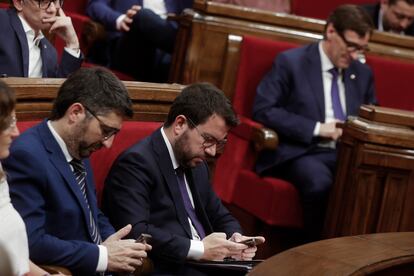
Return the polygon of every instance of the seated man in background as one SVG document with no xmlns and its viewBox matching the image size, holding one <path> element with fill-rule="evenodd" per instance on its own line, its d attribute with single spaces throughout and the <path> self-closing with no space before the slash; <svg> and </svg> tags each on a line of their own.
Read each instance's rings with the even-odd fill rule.
<svg viewBox="0 0 414 276">
<path fill-rule="evenodd" d="M 335 9 L 327 20 L 323 40 L 300 48 L 289 50 L 278 55 L 273 64 L 272 70 L 268 72 L 258 86 L 253 109 L 253 118 L 278 132 L 280 143 L 276 151 L 265 151 L 259 157 L 256 168 L 261 175 L 271 175 L 286 179 L 295 185 L 300 193 L 303 206 L 304 224 L 308 241 L 318 239 L 323 222 L 327 199 L 334 179 L 336 162 L 336 141 L 341 137 L 342 131 L 336 124 L 345 121 L 347 116 L 357 114 L 361 104 L 376 103 L 372 71 L 356 59 L 368 48 L 368 43 L 372 30 L 372 24 L 370 18 L 362 8 L 354 5 L 343 5 Z"/>
<path fill-rule="evenodd" d="M 13 142 L 10 151 L 10 155 L 3 164 L 8 174 L 12 203 L 25 221 L 29 244 L 30 258 L 34 263 L 63 266 L 67 268 L 75 275 L 93 275 L 97 272 L 109 271 L 120 272 L 133 272 L 137 266 L 142 265 L 142 260 L 150 246 L 130 240 L 120 240 L 132 230 L 130 224 L 116 232 L 98 208 L 92 172 L 88 158 L 90 154 L 104 146 L 110 147 L 116 134 L 120 129 L 123 117 L 132 115 L 131 102 L 125 87 L 111 72 L 98 68 L 93 69 L 82 69 L 72 74 L 62 85 L 55 100 L 50 120 L 46 120 L 26 131 Z"/>
<path fill-rule="evenodd" d="M 382 0 L 376 4 L 368 4 L 361 6 L 365 9 L 372 19 L 376 29 L 380 31 L 392 32 L 393 33 L 405 35 L 414 35 L 414 0 Z"/>
<path fill-rule="evenodd" d="M 290 0 L 271 0 L 273 1 L 265 0 L 213 0 L 213 2 L 217 2 L 222 3 L 236 5 L 240 6 L 251 7 L 268 11 L 278 12 L 285 13 L 290 13 L 291 11 L 291 5 Z"/>
<path fill-rule="evenodd" d="M 150 255 L 155 265 L 155 274 L 190 275 L 205 275 L 198 269 L 187 264 L 185 260 L 223 260 L 226 256 L 249 261 L 255 255 L 256 246 L 249 247 L 237 242 L 248 239 L 241 235 L 240 225 L 222 204 L 212 189 L 209 179 L 209 169 L 205 159 L 214 157 L 217 151 L 221 151 L 225 144 L 227 134 L 231 127 L 237 126 L 238 122 L 230 103 L 221 91 L 209 84 L 194 84 L 185 88 L 173 102 L 164 126 L 149 137 L 129 148 L 116 160 L 105 183 L 103 202 L 103 209 L 115 227 L 120 228 L 125 222 L 134 225 L 130 235 L 134 239 L 142 233 L 151 234 L 153 248 Z M 264 237 L 254 237 L 258 243 L 264 242 Z"/>
<path fill-rule="evenodd" d="M 62 8 L 63 0 L 46 1 L 40 0 L 11 0 L 13 7 L 7 10 L 0 10 L 0 73 L 2 76 L 19 77 L 66 77 L 80 67 L 82 62 L 82 56 L 80 51 L 78 39 L 70 18 L 66 16 Z M 56 50 L 52 44 L 43 36 L 44 31 L 55 34 L 63 40 L 66 45 L 63 52 L 61 61 L 59 66 Z"/>
<path fill-rule="evenodd" d="M 90 0 L 87 7 L 87 14 L 93 19 L 103 24 L 108 32 L 107 42 L 105 42 L 107 51 L 103 55 L 107 57 L 109 67 L 128 74 L 140 81 L 163 82 L 167 81 L 171 59 L 171 55 L 173 51 L 178 27 L 178 23 L 167 20 L 167 15 L 172 14 L 178 15 L 186 8 L 191 8 L 194 0 L 118 0 L 114 1 L 100 0 Z M 91 56 L 94 62 L 102 63 L 102 57 L 95 57 Z"/>
</svg>

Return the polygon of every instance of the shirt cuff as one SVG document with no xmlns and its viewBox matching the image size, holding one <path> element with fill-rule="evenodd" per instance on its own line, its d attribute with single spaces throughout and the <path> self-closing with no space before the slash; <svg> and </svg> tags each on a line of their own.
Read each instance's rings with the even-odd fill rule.
<svg viewBox="0 0 414 276">
<path fill-rule="evenodd" d="M 121 24 L 124 19 L 126 16 L 127 15 L 123 14 L 119 16 L 116 20 L 116 28 L 119 32 L 121 29 Z"/>
<path fill-rule="evenodd" d="M 65 51 L 68 52 L 68 53 L 76 58 L 79 58 L 80 56 L 80 51 L 79 47 L 78 49 L 73 49 L 66 47 L 64 47 Z"/>
<path fill-rule="evenodd" d="M 98 245 L 99 249 L 99 257 L 97 266 L 96 271 L 97 272 L 104 272 L 107 270 L 108 262 L 108 252 L 106 247 L 102 245 Z"/>
<path fill-rule="evenodd" d="M 313 134 L 313 136 L 319 136 L 320 132 L 319 134 L 320 130 L 320 124 L 321 126 L 320 122 L 317 122 L 314 129 Z"/>
<path fill-rule="evenodd" d="M 190 248 L 188 253 L 187 255 L 187 259 L 200 260 L 204 253 L 204 246 L 202 241 L 194 240 L 190 240 L 191 242 Z"/>
</svg>

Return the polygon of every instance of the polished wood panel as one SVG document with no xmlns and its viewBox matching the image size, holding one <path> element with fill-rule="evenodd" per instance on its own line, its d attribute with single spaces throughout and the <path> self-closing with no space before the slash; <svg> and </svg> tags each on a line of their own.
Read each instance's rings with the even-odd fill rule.
<svg viewBox="0 0 414 276">
<path fill-rule="evenodd" d="M 414 232 L 405 232 L 401 233 L 385 233 L 366 235 L 344 237 L 320 241 L 293 248 L 276 255 L 268 259 L 253 269 L 248 275 L 255 276 L 279 275 L 284 276 L 299 275 L 303 276 L 338 275 L 348 276 L 355 275 L 396 275 L 403 276 L 414 275 Z"/>
<path fill-rule="evenodd" d="M 325 233 L 326 237 L 374 233 L 379 232 L 414 231 L 414 112 L 371 106 L 363 106 L 360 111 L 359 117 L 351 120 L 345 125 L 344 133 L 341 139 L 338 157 L 338 165 L 336 179 L 332 192 L 325 225 Z"/>
<path fill-rule="evenodd" d="M 223 90 L 230 99 L 233 95 L 235 74 L 237 73 L 238 59 L 238 49 L 234 39 L 229 39 L 229 35 L 238 36 L 251 35 L 278 40 L 288 41 L 300 44 L 305 44 L 322 39 L 325 21 L 321 20 L 286 14 L 276 13 L 250 8 L 200 0 L 196 0 L 192 10 L 186 10 L 181 17 L 170 77 L 170 81 L 185 84 L 201 81 L 211 82 Z M 414 61 L 414 38 L 379 32 L 375 31 L 369 45 L 372 53 L 378 55 Z"/>
<path fill-rule="evenodd" d="M 18 101 L 16 109 L 17 116 L 19 120 L 39 120 L 47 117 L 52 107 L 53 101 L 56 96 L 58 89 L 65 79 L 27 78 L 4 78 L 3 80 L 15 90 Z M 180 93 L 184 86 L 176 84 L 160 84 L 124 81 L 124 83 L 128 90 L 133 103 L 134 116 L 133 120 L 148 121 L 164 121 L 171 105 L 176 96 Z"/>
</svg>

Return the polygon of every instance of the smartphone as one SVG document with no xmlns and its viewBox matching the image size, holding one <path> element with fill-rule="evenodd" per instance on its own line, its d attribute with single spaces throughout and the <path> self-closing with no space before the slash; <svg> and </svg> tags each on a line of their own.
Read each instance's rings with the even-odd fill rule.
<svg viewBox="0 0 414 276">
<path fill-rule="evenodd" d="M 248 247 L 252 247 L 256 246 L 256 240 L 253 236 L 253 238 L 250 238 L 239 242 L 239 243 L 247 245 Z"/>
<path fill-rule="evenodd" d="M 136 242 L 147 244 L 149 244 L 151 242 L 152 236 L 149 234 L 142 233 L 136 240 Z"/>
</svg>

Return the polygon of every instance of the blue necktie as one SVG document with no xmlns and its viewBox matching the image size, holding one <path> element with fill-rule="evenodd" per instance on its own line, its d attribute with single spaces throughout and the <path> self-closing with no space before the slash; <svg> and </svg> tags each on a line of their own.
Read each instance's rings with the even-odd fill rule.
<svg viewBox="0 0 414 276">
<path fill-rule="evenodd" d="M 332 74 L 331 98 L 332 100 L 332 105 L 335 119 L 337 119 L 341 121 L 345 121 L 346 118 L 342 108 L 341 102 L 339 94 L 338 79 L 339 74 L 338 69 L 334 67 L 328 71 Z"/>
<path fill-rule="evenodd" d="M 78 184 L 88 208 L 89 212 L 89 226 L 88 224 L 90 234 L 94 243 L 96 244 L 100 244 L 102 240 L 97 226 L 88 202 L 85 185 L 86 185 L 86 171 L 84 166 L 81 160 L 73 159 L 69 162 L 73 167 L 74 171 L 73 171 L 76 181 Z"/>
<path fill-rule="evenodd" d="M 183 169 L 179 167 L 179 168 L 176 169 L 176 173 L 178 182 L 178 184 L 181 194 L 185 208 L 188 216 L 192 222 L 201 240 L 205 237 L 205 232 L 203 227 L 197 216 L 194 208 L 191 202 L 187 189 L 184 176 L 185 177 Z"/>
</svg>

